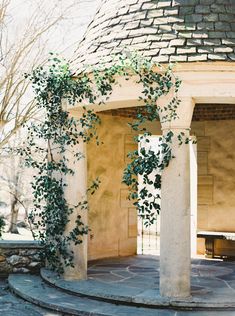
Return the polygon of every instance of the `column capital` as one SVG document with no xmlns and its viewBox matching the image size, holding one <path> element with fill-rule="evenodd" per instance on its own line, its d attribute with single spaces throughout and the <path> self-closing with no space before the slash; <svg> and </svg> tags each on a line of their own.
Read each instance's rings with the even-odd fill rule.
<svg viewBox="0 0 235 316">
<path fill-rule="evenodd" d="M 176 110 L 177 117 L 170 120 L 165 118 L 168 116 L 169 118 L 170 113 L 168 109 L 165 109 L 172 99 L 172 95 L 169 96 L 161 97 L 158 102 L 158 106 L 159 106 L 161 110 L 159 114 L 162 130 L 163 132 L 167 130 L 180 130 L 178 131 L 186 130 L 190 130 L 191 123 L 194 109 L 195 103 L 194 99 L 190 97 L 183 97 L 179 98 L 180 104 L 179 104 L 177 109 Z"/>
</svg>

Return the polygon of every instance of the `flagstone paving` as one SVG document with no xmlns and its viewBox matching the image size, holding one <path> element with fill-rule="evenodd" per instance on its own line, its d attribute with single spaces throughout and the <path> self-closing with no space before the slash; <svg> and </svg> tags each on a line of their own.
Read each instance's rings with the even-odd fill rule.
<svg viewBox="0 0 235 316">
<path fill-rule="evenodd" d="M 177 307 L 182 307 L 177 300 L 178 305 L 167 309 L 157 305 L 150 306 L 153 302 L 158 303 L 160 298 L 158 286 L 159 276 L 159 259 L 155 256 L 134 256 L 136 257 L 118 258 L 94 261 L 89 264 L 89 276 L 88 281 L 65 281 L 46 270 L 42 271 L 43 280 L 40 276 L 20 275 L 12 275 L 9 279 L 9 284 L 13 292 L 31 303 L 25 301 L 13 295 L 5 288 L 0 288 L 0 315 L 9 316 L 33 316 L 41 315 L 45 316 L 54 315 L 111 316 L 235 316 L 235 308 L 233 304 L 235 300 L 235 263 L 218 261 L 192 260 L 192 293 L 195 303 L 198 296 L 204 304 L 202 309 L 187 308 L 183 310 Z M 37 305 L 55 311 L 51 313 L 44 309 L 37 307 Z M 137 301 L 132 298 L 138 297 Z"/>
<path fill-rule="evenodd" d="M 131 306 L 112 304 L 106 302 L 98 301 L 84 297 L 75 296 L 61 291 L 55 288 L 50 287 L 42 282 L 39 277 L 35 276 L 18 275 L 10 279 L 10 283 L 14 287 L 14 291 L 26 299 L 36 304 L 60 311 L 65 315 L 92 316 L 235 316 L 235 311 L 180 311 L 165 309 L 155 309 Z M 10 314 L 4 314 L 7 316 L 15 316 Z M 29 311 L 29 314 L 25 313 L 24 315 L 31 315 Z M 48 314 L 41 314 L 46 316 Z"/>
<path fill-rule="evenodd" d="M 95 261 L 90 263 L 88 273 L 88 281 L 66 281 L 60 278 L 54 273 L 47 270 L 42 270 L 42 275 L 43 279 L 61 289 L 74 293 L 85 295 L 89 297 L 95 297 L 116 302 L 127 302 L 134 305 L 150 305 L 162 307 L 164 306 L 193 308 L 197 307 L 204 308 L 217 308 L 222 309 L 230 307 L 235 309 L 235 263 L 216 260 L 204 260 L 196 259 L 192 260 L 191 285 L 191 298 L 184 300 L 172 300 L 164 299 L 160 296 L 159 289 L 159 258 L 156 256 L 132 256 L 134 257 L 117 258 Z"/>
</svg>

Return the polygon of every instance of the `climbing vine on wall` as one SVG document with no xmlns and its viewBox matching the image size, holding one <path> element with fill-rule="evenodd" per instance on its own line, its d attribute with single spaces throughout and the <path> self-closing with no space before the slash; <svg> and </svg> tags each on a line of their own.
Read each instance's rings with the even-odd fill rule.
<svg viewBox="0 0 235 316">
<path fill-rule="evenodd" d="M 129 198 L 133 200 L 133 203 L 138 211 L 138 215 L 142 218 L 144 226 L 150 226 L 155 222 L 160 211 L 161 172 L 169 165 L 170 161 L 173 157 L 171 147 L 173 132 L 170 130 L 158 140 L 160 145 L 157 152 L 151 147 L 147 148 L 144 144 L 149 142 L 149 138 L 152 134 L 148 127 L 147 123 L 161 120 L 161 122 L 169 122 L 177 118 L 177 111 L 180 101 L 177 96 L 177 93 L 181 83 L 179 79 L 175 77 L 172 71 L 172 65 L 164 68 L 148 59 L 141 59 L 141 62 L 134 67 L 134 72 L 137 77 L 137 82 L 143 87 L 141 96 L 139 98 L 143 103 L 145 111 L 138 110 L 136 118 L 130 125 L 134 132 L 140 134 L 134 137 L 135 142 L 138 143 L 138 149 L 128 154 L 131 161 L 124 170 L 123 181 L 129 186 L 130 190 Z M 167 104 L 163 108 L 158 105 L 158 99 L 163 96 L 166 96 L 170 91 L 173 96 Z M 181 142 L 185 141 L 183 135 L 181 135 Z M 142 183 L 140 187 L 140 179 Z"/>
<path fill-rule="evenodd" d="M 65 196 L 64 191 L 67 185 L 66 180 L 66 175 L 73 175 L 74 171 L 68 164 L 67 151 L 72 152 L 74 161 L 84 159 L 83 155 L 75 149 L 80 142 L 88 142 L 94 138 L 99 145 L 99 138 L 97 134 L 97 126 L 100 122 L 98 115 L 85 104 L 105 104 L 112 92 L 114 85 L 118 85 L 118 77 L 122 76 L 127 80 L 132 79 L 142 86 L 142 92 L 139 98 L 146 108 L 145 114 L 139 112 L 135 121 L 130 124 L 133 130 L 143 135 L 135 140 L 140 143 L 141 137 L 147 141 L 151 134 L 146 127 L 146 122 L 157 120 L 160 112 L 163 120 L 170 120 L 176 118 L 176 111 L 179 101 L 176 96 L 171 99 L 164 109 L 160 109 L 157 104 L 158 98 L 169 93 L 173 89 L 176 94 L 181 82 L 172 75 L 172 67 L 163 68 L 149 60 L 134 54 L 128 57 L 124 55 L 118 55 L 110 67 L 98 67 L 94 69 L 86 68 L 74 77 L 68 63 L 56 56 L 52 56 L 48 67 L 39 67 L 27 76 L 31 81 L 35 94 L 35 99 L 40 110 L 40 116 L 28 128 L 27 146 L 19 152 L 25 156 L 27 166 L 36 169 L 33 184 L 34 208 L 30 215 L 30 219 L 38 231 L 37 236 L 44 246 L 42 254 L 50 267 L 62 273 L 65 266 L 73 266 L 73 254 L 69 248 L 70 243 L 78 244 L 82 242 L 81 236 L 88 233 L 88 227 L 81 221 L 81 215 L 77 216 L 76 225 L 70 233 L 64 234 L 71 213 L 79 209 L 80 213 L 88 211 L 88 204 L 86 198 L 75 205 L 70 205 Z M 130 188 L 130 198 L 133 198 L 140 215 L 144 220 L 146 225 L 153 223 L 160 208 L 157 195 L 155 196 L 144 187 L 138 194 L 138 175 L 143 176 L 143 182 L 159 189 L 161 185 L 161 179 L 158 174 L 153 181 L 150 176 L 153 170 L 162 169 L 167 166 L 172 157 L 170 145 L 172 137 L 171 131 L 161 139 L 161 148 L 157 154 L 150 150 L 140 149 L 140 154 L 136 151 L 130 154 L 132 161 L 125 169 L 123 180 Z M 66 104 L 72 106 L 78 103 L 81 104 L 82 113 L 79 119 L 72 118 L 66 108 Z M 100 180 L 96 179 L 87 191 L 93 194 L 99 185 Z"/>
<path fill-rule="evenodd" d="M 93 76 L 93 81 L 89 78 L 88 73 L 80 74 L 78 78 L 74 79 L 67 63 L 55 57 L 51 57 L 49 69 L 40 67 L 34 70 L 32 74 L 28 76 L 32 83 L 38 108 L 41 109 L 40 116 L 28 128 L 28 134 L 27 145 L 20 153 L 25 156 L 27 166 L 34 168 L 35 172 L 34 180 L 32 184 L 34 200 L 34 208 L 30 215 L 30 220 L 35 226 L 35 237 L 40 239 L 43 246 L 42 256 L 51 268 L 63 274 L 64 266 L 73 266 L 73 254 L 69 247 L 70 243 L 78 244 L 82 242 L 81 236 L 88 233 L 88 227 L 82 222 L 80 213 L 77 217 L 75 227 L 66 236 L 64 232 L 69 220 L 69 215 L 79 209 L 81 213 L 87 211 L 87 203 L 86 199 L 73 206 L 65 198 L 64 192 L 66 185 L 66 176 L 75 174 L 66 155 L 68 151 L 73 154 L 74 162 L 84 158 L 81 152 L 76 151 L 76 146 L 81 142 L 87 143 L 93 138 L 99 143 L 96 127 L 100 122 L 98 116 L 91 110 L 84 107 L 79 120 L 71 117 L 65 107 L 66 104 L 72 105 L 78 102 L 94 103 L 98 97 L 102 103 L 102 97 L 106 97 L 110 94 L 113 77 L 108 73 Z M 88 192 L 93 194 L 100 182 L 97 178 L 90 186 Z"/>
</svg>

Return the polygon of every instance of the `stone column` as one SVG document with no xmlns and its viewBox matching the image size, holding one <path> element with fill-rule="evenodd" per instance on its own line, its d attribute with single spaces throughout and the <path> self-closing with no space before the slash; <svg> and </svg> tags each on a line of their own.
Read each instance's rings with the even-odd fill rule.
<svg viewBox="0 0 235 316">
<path fill-rule="evenodd" d="M 87 167 L 86 148 L 86 144 L 81 140 L 74 150 L 81 153 L 84 157 L 74 163 L 74 159 L 71 151 L 68 150 L 66 154 L 69 161 L 69 166 L 75 171 L 74 175 L 67 175 L 65 179 L 67 186 L 65 189 L 65 197 L 70 205 L 76 205 L 80 202 L 87 200 Z M 71 249 L 74 253 L 74 267 L 65 267 L 64 278 L 68 280 L 83 280 L 87 278 L 87 235 L 81 236 L 78 237 L 82 239 L 82 243 L 78 245 L 74 245 L 71 241 Z M 88 224 L 88 217 L 87 210 L 76 209 L 78 210 L 70 215 L 69 222 L 66 227 L 65 234 L 66 236 L 75 226 L 75 222 L 78 214 L 81 215 L 82 222 L 86 225 Z"/>
<path fill-rule="evenodd" d="M 162 173 L 161 206 L 161 219 L 160 242 L 160 294 L 165 297 L 178 298 L 185 298 L 190 296 L 190 274 L 191 270 L 190 241 L 190 170 L 189 145 L 185 144 L 179 145 L 178 135 L 183 132 L 187 138 L 189 135 L 190 127 L 194 105 L 194 101 L 190 98 L 183 99 L 178 109 L 178 118 L 169 123 L 162 123 L 163 136 L 170 130 L 174 133 L 172 144 L 172 151 L 174 156 L 169 165 Z M 161 102 L 165 105 L 164 98 Z"/>
<path fill-rule="evenodd" d="M 198 178 L 197 161 L 197 147 L 196 140 L 197 140 L 195 136 L 191 137 L 192 141 L 190 144 L 190 193 L 191 221 L 191 256 L 192 258 L 196 256 L 197 254 L 197 195 L 198 197 L 197 191 L 198 181 L 197 176 Z"/>
</svg>

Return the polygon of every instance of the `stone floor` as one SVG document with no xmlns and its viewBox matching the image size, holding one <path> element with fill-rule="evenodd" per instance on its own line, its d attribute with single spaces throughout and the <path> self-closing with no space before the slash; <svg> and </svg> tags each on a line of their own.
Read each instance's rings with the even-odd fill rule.
<svg viewBox="0 0 235 316">
<path fill-rule="evenodd" d="M 41 288 L 41 294 L 36 293 L 51 300 L 53 298 L 75 307 L 82 303 L 85 309 L 89 311 L 89 305 L 94 304 L 98 311 L 105 310 L 101 305 L 109 305 L 110 315 L 125 316 L 204 316 L 235 316 L 235 262 L 225 262 L 217 260 L 194 259 L 192 262 L 192 297 L 187 301 L 182 302 L 176 301 L 177 304 L 173 306 L 173 309 L 163 309 L 164 304 L 157 307 L 159 303 L 164 303 L 159 296 L 159 261 L 157 256 L 134 256 L 136 257 L 117 258 L 94 261 L 89 264 L 89 277 L 88 281 L 64 281 L 56 275 L 45 270 L 43 277 L 47 281 L 58 288 L 64 290 L 57 292 L 56 288 L 51 288 L 40 283 L 38 288 L 34 286 L 36 292 Z M 0 286 L 0 315 L 8 316 L 61 315 L 61 314 L 52 313 L 17 298 L 8 291 L 6 282 L 2 282 Z M 122 301 L 143 304 L 144 306 L 137 308 L 134 306 L 126 306 L 122 304 Z M 91 297 L 91 299 L 80 296 L 73 296 L 73 302 L 70 298 L 69 293 L 83 294 Z M 106 303 L 101 301 L 94 301 L 95 297 L 106 300 Z M 149 308 L 151 304 L 155 305 L 155 309 Z M 178 309 L 183 306 L 186 310 Z M 197 308 L 202 305 L 202 310 Z"/>
<path fill-rule="evenodd" d="M 195 308 L 223 310 L 229 308 L 234 309 L 235 316 L 235 262 L 226 262 L 219 260 L 192 259 L 191 285 L 191 297 L 183 300 L 176 299 L 170 300 L 162 298 L 159 293 L 159 258 L 156 256 L 147 256 L 138 256 L 108 259 L 95 261 L 89 264 L 88 277 L 88 281 L 66 281 L 60 278 L 48 270 L 42 271 L 42 277 L 48 282 L 59 288 L 70 292 L 120 303 L 125 302 L 129 304 L 142 306 L 146 307 L 153 306 L 161 308 L 166 307 L 195 309 Z"/>
<path fill-rule="evenodd" d="M 138 297 L 138 301 L 149 304 L 158 304 L 159 286 L 159 257 L 155 256 L 134 256 L 136 257 L 108 259 L 91 263 L 89 269 L 89 280 L 94 280 L 99 282 L 99 284 L 105 284 L 105 287 L 110 286 L 109 293 L 112 293 L 112 289 L 118 286 L 122 295 L 125 295 L 125 288 L 131 288 L 133 293 L 132 297 Z M 226 262 L 219 260 L 192 259 L 191 285 L 191 290 L 192 298 L 188 300 L 187 307 L 207 307 L 216 306 L 221 307 L 229 305 L 235 308 L 235 262 Z M 103 286 L 99 289 L 102 291 Z"/>
<path fill-rule="evenodd" d="M 85 297 L 72 295 L 49 286 L 41 281 L 39 277 L 22 275 L 14 276 L 17 291 L 20 291 L 24 296 L 31 299 L 36 304 L 43 304 L 43 306 L 61 311 L 62 315 L 93 316 L 235 316 L 235 311 L 205 311 L 201 310 L 197 311 L 189 310 L 180 310 L 156 308 L 150 308 L 138 307 L 120 304 L 113 304 Z M 13 309 L 4 310 L 4 316 L 15 316 L 15 312 L 18 307 L 22 308 L 16 315 L 23 316 L 30 315 L 28 316 L 41 315 L 48 316 L 52 314 L 46 312 L 40 313 L 36 307 L 26 307 L 30 305 L 21 305 L 12 306 Z M 1 315 L 1 308 L 0 311 L 0 316 Z M 18 298 L 16 301 L 19 302 Z"/>
</svg>

